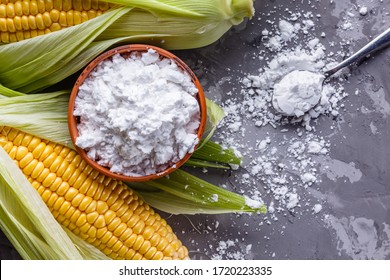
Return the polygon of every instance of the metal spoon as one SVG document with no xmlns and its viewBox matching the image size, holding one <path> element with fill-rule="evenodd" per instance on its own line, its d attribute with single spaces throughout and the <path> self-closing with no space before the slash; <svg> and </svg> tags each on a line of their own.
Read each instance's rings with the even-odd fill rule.
<svg viewBox="0 0 390 280">
<path fill-rule="evenodd" d="M 321 95 L 322 86 L 326 80 L 337 72 L 345 67 L 349 66 L 354 63 L 357 62 L 371 54 L 389 45 L 390 43 L 390 27 L 355 53 L 332 68 L 321 74 L 316 73 L 323 76 L 323 80 L 319 92 L 318 97 L 318 101 L 313 103 L 309 104 L 311 106 L 305 106 L 305 108 L 301 110 L 302 115 L 308 111 L 312 108 L 320 101 Z M 273 105 L 276 111 L 288 116 L 298 116 L 295 114 L 287 113 L 281 109 L 278 103 L 277 96 L 274 92 L 273 101 Z M 283 80 L 290 74 L 287 74 L 281 81 L 283 84 Z M 299 87 L 299 80 L 295 80 L 295 81 Z M 304 71 L 311 72 L 306 70 L 300 70 Z"/>
</svg>

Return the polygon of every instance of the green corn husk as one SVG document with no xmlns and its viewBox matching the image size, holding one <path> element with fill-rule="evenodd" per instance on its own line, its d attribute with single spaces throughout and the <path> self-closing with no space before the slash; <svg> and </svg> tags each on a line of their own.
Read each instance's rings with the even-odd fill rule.
<svg viewBox="0 0 390 280">
<path fill-rule="evenodd" d="M 0 45 L 0 84 L 14 90 L 26 93 L 36 92 L 55 84 L 70 76 L 83 68 L 95 57 L 107 49 L 119 43 L 144 43 L 156 45 L 169 50 L 191 49 L 208 45 L 216 41 L 232 26 L 239 23 L 253 15 L 253 0 L 234 0 L 230 1 L 220 0 L 195 1 L 173 0 L 151 0 L 147 1 L 123 0 L 110 1 L 124 6 L 117 7 L 102 15 L 78 25 L 44 35 L 14 43 Z"/>
<path fill-rule="evenodd" d="M 266 213 L 266 206 L 260 201 L 255 202 L 248 198 L 231 192 L 225 189 L 215 186 L 188 173 L 179 169 L 168 176 L 157 180 L 140 183 L 128 183 L 131 187 L 141 194 L 147 203 L 160 210 L 174 214 L 212 214 L 252 212 Z"/>
</svg>

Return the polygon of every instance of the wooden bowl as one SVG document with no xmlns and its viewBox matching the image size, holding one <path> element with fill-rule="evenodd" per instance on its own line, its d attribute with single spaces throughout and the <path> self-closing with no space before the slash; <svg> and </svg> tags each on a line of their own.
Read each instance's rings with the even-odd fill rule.
<svg viewBox="0 0 390 280">
<path fill-rule="evenodd" d="M 79 91 L 79 87 L 83 84 L 85 80 L 100 62 L 104 60 L 109 59 L 116 54 L 120 54 L 125 57 L 129 56 L 133 52 L 145 52 L 152 49 L 159 53 L 161 58 L 168 58 L 175 62 L 183 71 L 187 73 L 198 90 L 197 96 L 196 96 L 200 109 L 200 124 L 197 132 L 197 136 L 200 142 L 204 132 L 206 124 L 206 102 L 204 93 L 200 82 L 190 68 L 181 60 L 173 54 L 163 49 L 154 46 L 141 44 L 132 44 L 128 45 L 124 45 L 110 50 L 102 54 L 93 60 L 82 72 L 78 78 L 71 92 L 68 110 L 68 126 L 71 138 L 72 141 L 77 151 L 85 161 L 93 167 L 93 168 L 106 175 L 119 180 L 129 182 L 138 182 L 157 179 L 167 175 L 179 168 L 191 157 L 192 153 L 187 153 L 182 159 L 166 169 L 156 174 L 141 176 L 128 176 L 111 172 L 109 168 L 98 164 L 98 163 L 88 157 L 86 151 L 75 144 L 78 136 L 78 131 L 77 126 L 80 118 L 73 115 L 75 104 L 75 99 Z"/>
</svg>

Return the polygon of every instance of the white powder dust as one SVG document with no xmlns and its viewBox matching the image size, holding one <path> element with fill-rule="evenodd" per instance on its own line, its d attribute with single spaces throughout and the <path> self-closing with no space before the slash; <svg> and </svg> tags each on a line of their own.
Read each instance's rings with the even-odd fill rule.
<svg viewBox="0 0 390 280">
<path fill-rule="evenodd" d="M 88 157 L 103 166 L 109 167 L 112 172 L 129 176 L 140 176 L 154 174 L 162 171 L 180 160 L 189 152 L 193 152 L 194 148 L 198 142 L 197 131 L 200 121 L 200 112 L 199 105 L 195 97 L 198 91 L 191 79 L 176 63 L 169 59 L 161 59 L 158 53 L 152 49 L 147 52 L 134 52 L 127 59 L 118 54 L 111 59 L 102 61 L 80 87 L 75 103 L 74 115 L 80 117 L 80 122 L 78 126 L 79 135 L 75 144 L 88 152 Z"/>
<path fill-rule="evenodd" d="M 311 109 L 318 104 L 321 98 L 322 84 L 324 80 L 324 75 L 307 71 L 294 70 L 282 78 L 282 80 L 274 85 L 274 90 L 272 102 L 275 109 L 280 113 L 286 116 L 293 116 L 300 117 L 302 116 Z"/>
<path fill-rule="evenodd" d="M 265 222 L 269 224 L 278 221 L 280 215 L 306 213 L 316 214 L 320 207 L 319 201 L 314 200 L 309 193 L 322 182 L 321 161 L 329 156 L 331 144 L 329 138 L 316 133 L 316 125 L 320 117 L 333 119 L 339 115 L 343 100 L 347 95 L 338 79 L 333 79 L 322 85 L 323 75 L 315 73 L 324 73 L 332 64 L 337 63 L 339 57 L 328 51 L 321 42 L 322 32 L 316 32 L 316 27 L 312 19 L 313 14 L 291 14 L 291 19 L 281 19 L 261 31 L 264 49 L 253 53 L 253 60 L 265 61 L 265 66 L 257 71 L 245 73 L 241 79 L 242 86 L 240 94 L 242 98 L 228 97 L 222 105 L 226 114 L 221 126 L 223 127 L 221 141 L 225 146 L 232 146 L 241 151 L 246 160 L 243 164 L 244 174 L 237 176 L 234 183 L 253 189 L 248 196 L 252 197 L 256 193 L 261 193 L 257 197 L 264 200 L 269 207 Z M 265 128 L 268 132 L 253 143 L 240 139 L 253 132 L 242 124 L 253 122 L 253 129 Z M 274 135 L 272 130 L 268 130 L 269 125 L 276 130 Z M 274 103 L 279 104 L 279 110 L 275 110 Z"/>
<path fill-rule="evenodd" d="M 362 16 L 363 16 L 367 15 L 368 11 L 368 8 L 366 6 L 362 6 L 359 10 L 359 14 Z"/>
</svg>

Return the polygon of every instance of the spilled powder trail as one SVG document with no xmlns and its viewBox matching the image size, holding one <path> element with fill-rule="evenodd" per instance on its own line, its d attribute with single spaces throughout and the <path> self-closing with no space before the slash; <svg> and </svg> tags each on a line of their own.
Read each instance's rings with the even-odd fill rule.
<svg viewBox="0 0 390 280">
<path fill-rule="evenodd" d="M 233 93 L 222 105 L 226 113 L 220 129 L 220 142 L 235 149 L 244 156 L 243 172 L 232 180 L 232 184 L 245 187 L 245 194 L 254 200 L 264 200 L 268 206 L 268 213 L 258 226 L 276 223 L 282 218 L 292 214 L 294 216 L 309 212 L 313 215 L 321 215 L 324 208 L 321 201 L 308 194 L 312 188 L 321 182 L 320 165 L 319 159 L 329 157 L 331 146 L 330 140 L 316 131 L 317 120 L 321 117 L 333 119 L 338 117 L 343 106 L 343 101 L 348 95 L 344 90 L 342 77 L 337 77 L 324 85 L 319 101 L 311 109 L 291 117 L 282 115 L 272 105 L 275 86 L 289 73 L 296 70 L 304 70 L 322 73 L 337 62 L 342 54 L 334 54 L 327 50 L 321 42 L 321 36 L 317 37 L 318 32 L 312 19 L 314 15 L 309 12 L 305 14 L 293 13 L 288 17 L 261 31 L 264 49 L 253 54 L 253 60 L 266 61 L 266 67 L 257 72 L 245 73 L 240 82 L 241 86 L 239 94 Z M 220 240 L 212 259 L 250 259 L 252 245 L 240 239 Z M 250 132 L 243 124 L 249 124 L 254 130 L 269 127 L 275 128 L 275 135 L 269 132 L 265 137 L 253 143 L 247 143 L 243 136 Z M 269 252 L 269 257 L 275 257 L 275 252 Z M 276 133 L 282 136 L 276 138 Z M 265 240 L 270 237 L 264 236 Z"/>
<path fill-rule="evenodd" d="M 322 73 L 349 55 L 344 51 L 355 44 L 348 39 L 360 35 L 349 31 L 353 24 L 362 29 L 363 23 L 356 24 L 368 15 L 375 4 L 354 6 L 350 3 L 332 1 L 327 7 L 332 15 L 339 20 L 334 30 L 327 28 L 323 29 L 321 15 L 305 10 L 289 10 L 282 4 L 276 5 L 270 13 L 259 13 L 263 26 L 253 32 L 253 52 L 245 52 L 243 62 L 227 68 L 227 75 L 209 88 L 216 96 L 216 102 L 222 105 L 226 115 L 214 139 L 227 147 L 233 147 L 243 155 L 244 161 L 241 167 L 233 172 L 223 187 L 231 188 L 255 201 L 262 200 L 268 205 L 268 213 L 264 215 L 237 214 L 232 217 L 207 218 L 196 223 L 196 227 L 205 234 L 215 237 L 212 241 L 207 241 L 203 253 L 213 259 L 251 259 L 260 257 L 279 258 L 337 256 L 337 251 L 343 257 L 362 259 L 367 258 L 383 258 L 389 256 L 388 235 L 389 223 L 378 226 L 372 217 L 347 218 L 342 214 L 336 216 L 337 211 L 347 211 L 351 205 L 330 188 L 323 189 L 322 181 L 335 183 L 328 187 L 344 184 L 359 187 L 364 176 L 358 163 L 335 156 L 338 151 L 335 139 L 340 139 L 340 129 L 346 126 L 343 114 L 350 114 L 349 109 L 357 108 L 357 113 L 370 114 L 370 108 L 358 108 L 348 100 L 349 94 L 359 95 L 359 91 L 346 81 L 350 74 L 344 69 L 325 84 L 318 104 L 303 114 L 287 118 L 276 111 L 272 103 L 275 86 L 289 73 L 296 70 L 304 70 Z M 304 237 L 312 237 L 312 233 L 320 235 L 313 246 L 320 244 L 319 252 L 307 252 L 300 246 L 305 243 Z M 377 112 L 387 116 L 387 104 L 381 95 L 370 95 Z M 379 130 L 372 121 L 369 128 L 375 134 Z M 311 233 L 306 235 L 298 227 L 304 225 Z M 260 69 L 247 71 L 257 64 L 264 66 Z M 204 243 L 193 241 L 194 248 Z M 349 9 L 354 9 L 354 15 L 350 14 Z M 380 245 L 374 248 L 375 241 Z M 362 87 L 372 86 L 366 83 Z M 292 244 L 301 241 L 301 245 Z M 337 9 L 331 10 L 335 4 Z M 344 84 L 349 90 L 345 91 Z"/>
<path fill-rule="evenodd" d="M 266 51 L 276 51 L 274 56 L 268 62 L 266 68 L 260 69 L 258 73 L 248 73 L 241 79 L 243 101 L 236 97 L 226 100 L 223 106 L 227 116 L 224 120 L 222 125 L 225 131 L 223 141 L 227 145 L 233 145 L 240 151 L 251 151 L 242 153 L 247 156 L 255 154 L 250 160 L 246 162 L 244 167 L 247 172 L 239 179 L 241 184 L 251 185 L 255 181 L 261 181 L 266 194 L 271 198 L 269 211 L 276 220 L 275 212 L 295 211 L 300 206 L 301 200 L 300 191 L 320 181 L 318 165 L 313 156 L 325 156 L 329 154 L 330 144 L 329 140 L 317 134 L 315 123 L 320 116 L 333 117 L 338 116 L 342 101 L 347 96 L 340 83 L 334 82 L 325 84 L 318 104 L 306 112 L 293 117 L 287 117 L 276 111 L 272 103 L 272 99 L 275 87 L 287 74 L 297 70 L 306 70 L 321 73 L 334 62 L 316 36 L 308 36 L 309 30 L 314 29 L 314 24 L 310 19 L 312 15 L 308 14 L 299 20 L 289 21 L 284 19 L 279 21 L 274 30 L 264 30 Z M 272 126 L 277 132 L 285 135 L 282 140 L 269 135 L 263 139 L 258 139 L 254 147 L 247 147 L 247 143 L 239 143 L 233 135 L 246 133 L 241 124 L 246 121 L 250 121 L 258 129 L 267 126 Z M 260 197 L 264 191 L 255 189 L 252 194 L 255 199 Z M 266 53 L 256 53 L 253 59 L 262 59 Z M 317 213 L 321 211 L 321 207 L 317 206 L 313 212 Z M 286 47 L 288 43 L 292 43 L 293 47 Z M 304 40 L 298 39 L 304 36 Z"/>
</svg>

